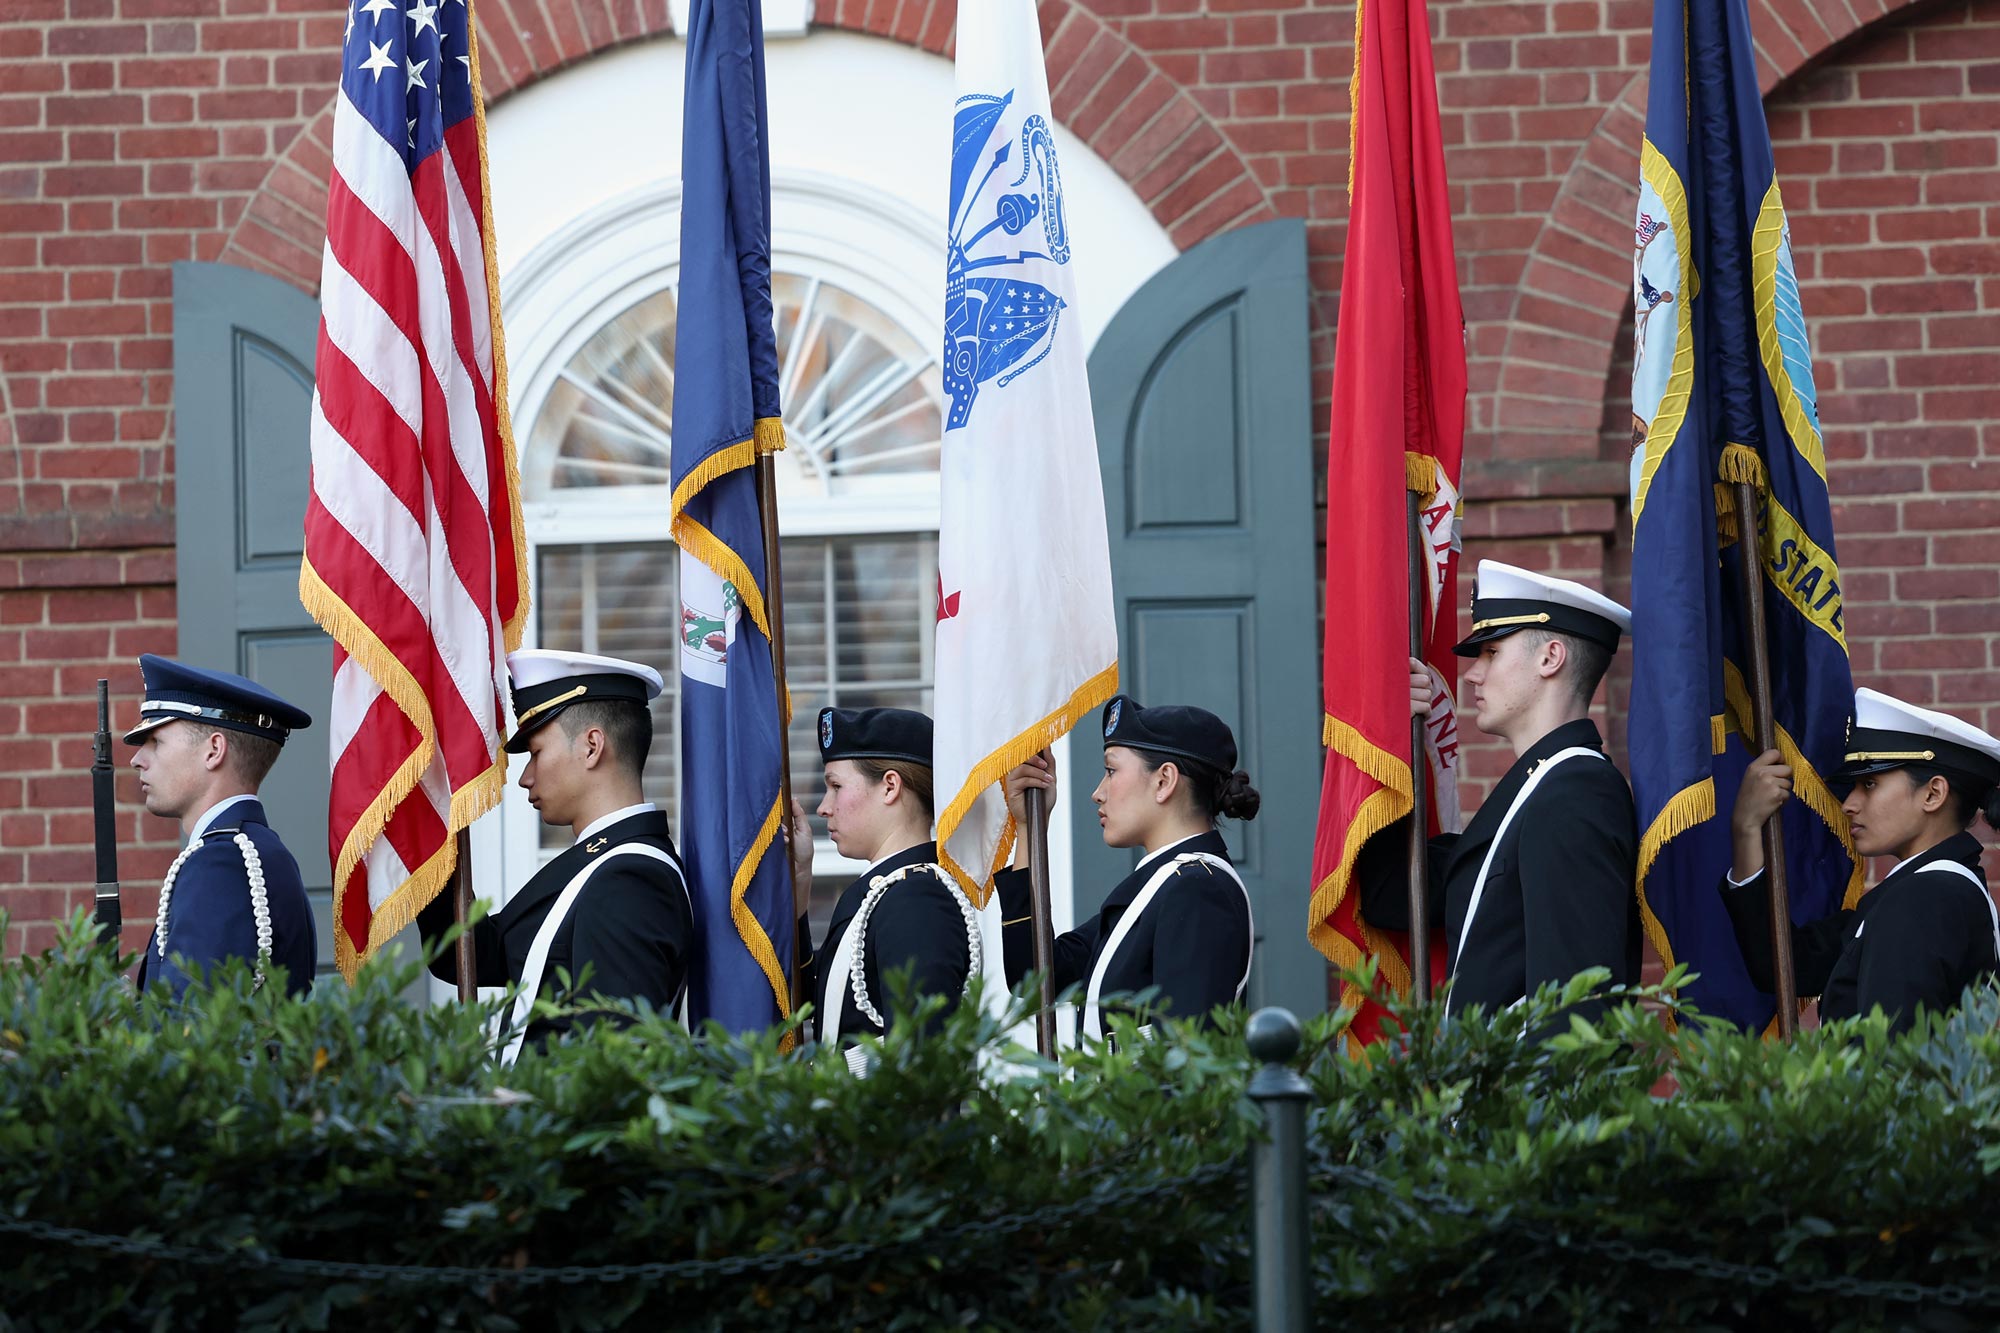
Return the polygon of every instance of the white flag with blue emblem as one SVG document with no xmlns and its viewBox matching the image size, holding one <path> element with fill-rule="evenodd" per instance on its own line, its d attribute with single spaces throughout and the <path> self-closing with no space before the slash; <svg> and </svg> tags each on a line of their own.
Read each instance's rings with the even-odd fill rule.
<svg viewBox="0 0 2000 1333">
<path fill-rule="evenodd" d="M 1032 0 L 975 0 L 960 5 L 957 33 L 957 91 L 951 149 L 943 375 L 948 411 L 942 449 L 934 761 L 942 861 L 982 904 L 1011 841 L 999 779 L 1094 711 L 1117 690 L 1117 641 L 1105 520 L 1081 321 L 1075 317 L 1071 248 L 1036 12 Z"/>
</svg>

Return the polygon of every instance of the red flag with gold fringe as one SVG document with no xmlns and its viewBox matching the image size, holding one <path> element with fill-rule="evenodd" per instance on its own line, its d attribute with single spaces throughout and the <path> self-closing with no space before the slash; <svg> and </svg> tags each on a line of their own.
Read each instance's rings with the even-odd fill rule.
<svg viewBox="0 0 2000 1333">
<path fill-rule="evenodd" d="M 1434 685 L 1428 740 L 1430 829 L 1455 830 L 1458 822 L 1455 634 L 1458 492 L 1467 387 L 1464 336 L 1425 0 L 1367 0 L 1358 8 L 1350 133 L 1350 201 L 1334 371 L 1329 451 L 1324 675 L 1324 740 L 1328 750 L 1316 836 L 1309 933 L 1314 945 L 1339 967 L 1377 958 L 1381 985 L 1408 994 L 1407 937 L 1369 925 L 1352 884 L 1361 846 L 1412 809 L 1407 645 L 1411 578 L 1407 514 L 1409 493 L 1419 495 L 1427 616 L 1422 638 Z M 1360 1009 L 1351 1032 L 1362 1041 L 1375 1040 L 1384 1010 L 1368 995 L 1349 985 L 1342 1004 Z M 1429 949 L 1433 980 L 1442 980 L 1447 951 L 1439 939 Z"/>
</svg>

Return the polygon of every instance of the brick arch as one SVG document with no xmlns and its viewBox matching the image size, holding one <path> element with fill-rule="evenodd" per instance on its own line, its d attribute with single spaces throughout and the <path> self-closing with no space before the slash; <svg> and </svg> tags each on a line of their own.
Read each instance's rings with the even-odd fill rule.
<svg viewBox="0 0 2000 1333">
<path fill-rule="evenodd" d="M 1057 120 L 1077 133 L 1139 196 L 1179 250 L 1231 227 L 1276 216 L 1265 188 L 1204 107 L 1148 55 L 1089 11 L 1066 0 L 1050 0 L 1039 7 L 1053 107 Z M 483 79 L 489 106 L 543 78 L 617 46 L 671 33 L 666 0 L 580 0 L 574 5 L 543 6 L 532 0 L 484 0 L 479 28 Z M 317 291 L 332 143 L 332 97 L 285 148 L 230 236 L 221 259 L 272 274 L 308 292 Z M 869 0 L 823 2 L 815 25 L 884 37 L 942 56 L 951 51 L 956 0 L 909 0 L 897 6 Z"/>
<path fill-rule="evenodd" d="M 1621 324 L 1631 306 L 1631 251 L 1622 243 L 1634 215 L 1648 81 L 1643 68 L 1626 83 L 1577 152 L 1527 258 L 1507 330 L 1486 433 L 1490 459 L 1503 465 L 1566 464 L 1597 458 L 1608 374 Z M 1776 90 L 1864 33 L 1952 0 L 1859 0 L 1816 7 L 1807 0 L 1750 0 L 1761 88 L 1767 101 Z"/>
</svg>

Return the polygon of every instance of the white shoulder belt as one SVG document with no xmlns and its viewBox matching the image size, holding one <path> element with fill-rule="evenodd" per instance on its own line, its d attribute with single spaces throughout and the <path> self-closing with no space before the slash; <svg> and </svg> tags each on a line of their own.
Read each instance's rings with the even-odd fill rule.
<svg viewBox="0 0 2000 1333">
<path fill-rule="evenodd" d="M 1449 974 L 1454 975 L 1464 942 L 1471 933 L 1495 854 L 1512 822 L 1541 781 L 1553 768 L 1567 760 L 1584 756 L 1590 756 L 1608 762 L 1608 757 L 1596 749 L 1582 746 L 1566 748 L 1554 754 L 1534 767 L 1506 811 L 1490 843 L 1476 880 L 1458 940 L 1453 945 Z M 1450 1012 L 1455 996 L 1447 995 L 1446 1012 Z"/>
<path fill-rule="evenodd" d="M 494 1038 L 505 1042 L 499 1060 L 504 1066 L 514 1063 L 523 1044 L 530 1015 L 539 992 L 552 944 L 592 874 L 617 856 L 643 856 L 671 867 L 685 897 L 687 892 L 684 874 L 676 860 L 663 850 L 643 842 L 628 842 L 617 846 L 584 865 L 563 889 L 537 931 L 524 966 L 522 987 L 510 1012 L 495 1015 Z M 686 978 L 674 1002 L 677 1011 L 685 1004 Z"/>
<path fill-rule="evenodd" d="M 1205 852 L 1185 852 L 1170 858 L 1156 870 L 1145 886 L 1125 910 L 1100 951 L 1089 980 L 1083 1011 L 1084 1034 L 1094 1039 L 1103 1039 L 1103 1030 L 1099 997 L 1111 962 L 1130 931 L 1158 893 L 1183 865 L 1204 863 L 1221 873 L 1243 893 L 1246 911 L 1250 916 L 1249 946 L 1241 978 L 1236 989 L 1236 999 L 1241 999 L 1247 986 L 1255 948 L 1254 916 L 1247 888 L 1233 865 L 1224 858 Z"/>
</svg>

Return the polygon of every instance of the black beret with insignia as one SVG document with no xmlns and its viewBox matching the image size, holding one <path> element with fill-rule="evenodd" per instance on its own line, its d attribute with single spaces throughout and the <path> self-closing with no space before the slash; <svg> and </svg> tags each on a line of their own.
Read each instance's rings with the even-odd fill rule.
<svg viewBox="0 0 2000 1333">
<path fill-rule="evenodd" d="M 820 752 L 823 764 L 845 759 L 903 760 L 929 769 L 933 763 L 933 723 L 930 717 L 918 711 L 893 708 L 849 709 L 829 707 L 821 710 L 818 720 Z"/>
<path fill-rule="evenodd" d="M 1105 745 L 1138 749 L 1198 763 L 1225 775 L 1235 772 L 1238 754 L 1232 731 L 1217 715 L 1203 708 L 1183 705 L 1160 705 L 1144 708 L 1128 696 L 1118 695 L 1106 705 L 1102 714 Z"/>
</svg>

